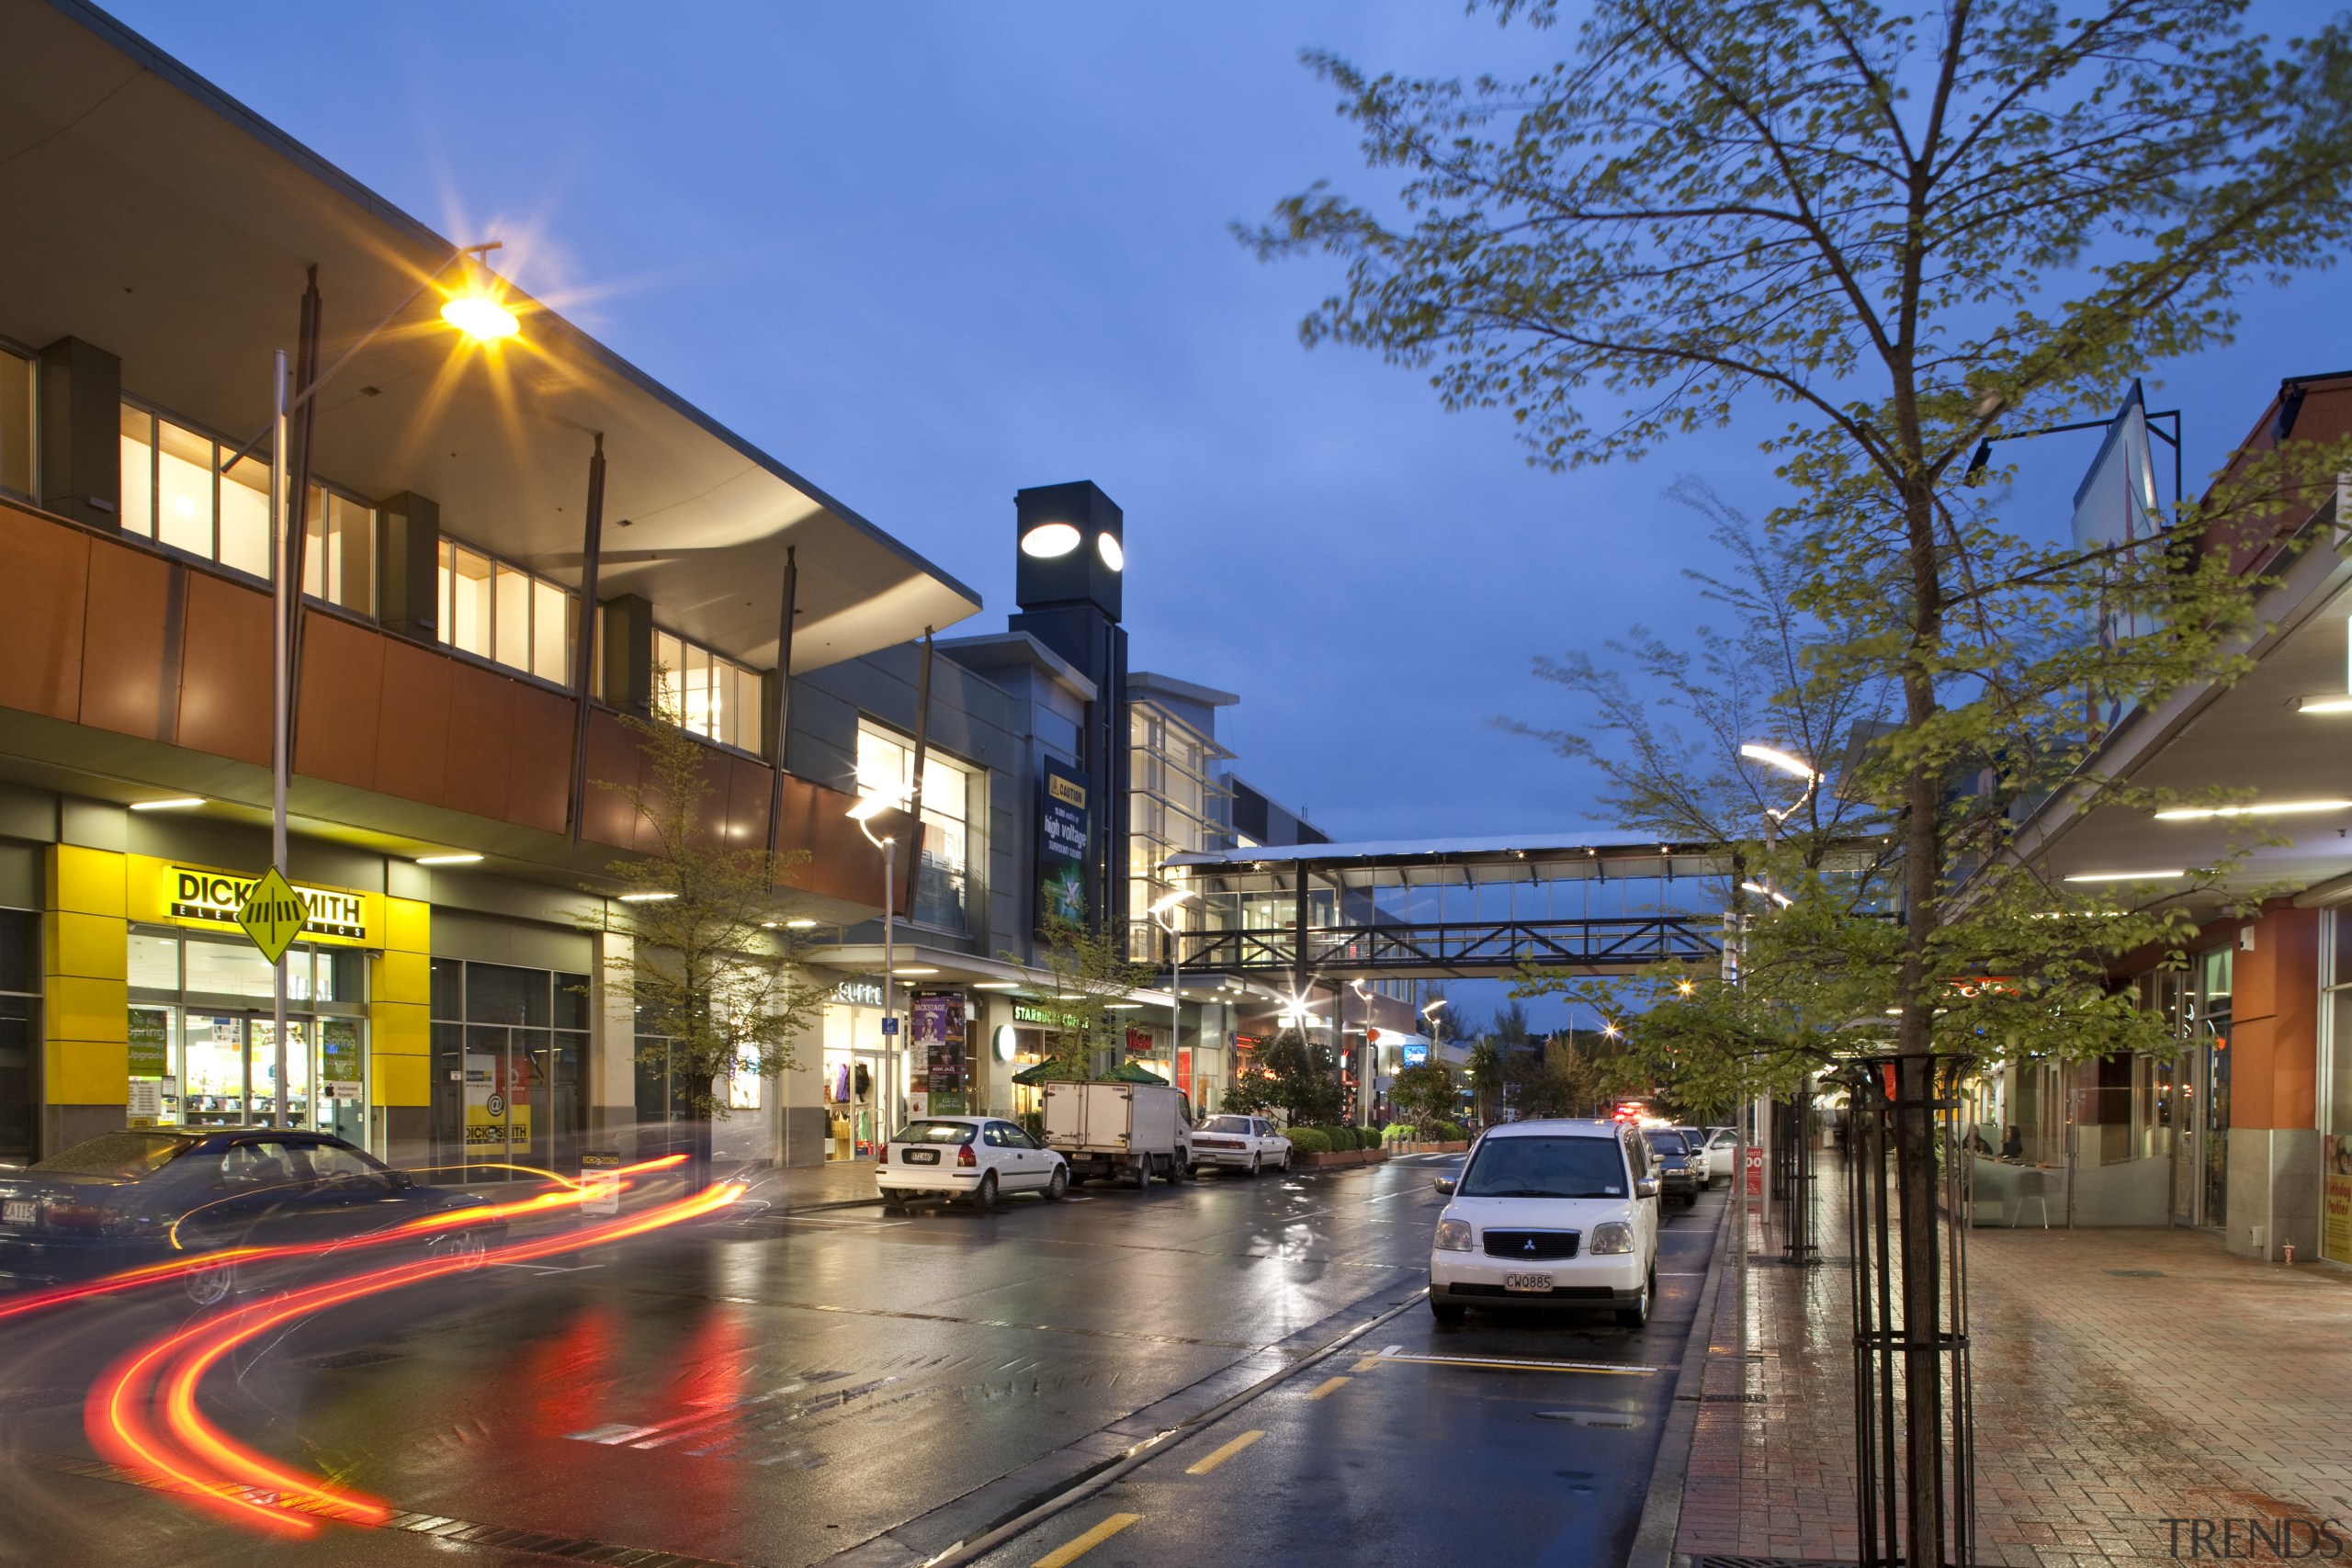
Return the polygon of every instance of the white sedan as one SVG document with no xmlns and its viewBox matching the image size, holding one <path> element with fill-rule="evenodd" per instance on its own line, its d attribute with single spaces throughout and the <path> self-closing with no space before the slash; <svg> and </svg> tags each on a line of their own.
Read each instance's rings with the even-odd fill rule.
<svg viewBox="0 0 2352 1568">
<path fill-rule="evenodd" d="M 876 1182 L 888 1206 L 895 1207 L 908 1198 L 932 1193 L 944 1198 L 966 1197 L 980 1211 L 992 1210 L 1001 1196 L 1022 1190 L 1036 1191 L 1051 1201 L 1065 1197 L 1069 1180 L 1067 1161 L 1012 1122 L 982 1116 L 933 1116 L 913 1121 L 888 1139 L 877 1156 Z"/>
<path fill-rule="evenodd" d="M 1711 1188 L 1717 1178 L 1729 1174 L 1727 1161 L 1719 1162 L 1706 1132 L 1694 1126 L 1681 1125 L 1674 1130 L 1682 1133 L 1690 1148 L 1690 1167 L 1697 1185 L 1702 1190 Z"/>
<path fill-rule="evenodd" d="M 1292 1144 L 1264 1117 L 1227 1114 L 1209 1117 L 1193 1128 L 1191 1138 L 1192 1161 L 1194 1168 L 1230 1168 L 1244 1169 L 1253 1178 L 1265 1168 L 1287 1172 L 1292 1164 Z"/>
</svg>

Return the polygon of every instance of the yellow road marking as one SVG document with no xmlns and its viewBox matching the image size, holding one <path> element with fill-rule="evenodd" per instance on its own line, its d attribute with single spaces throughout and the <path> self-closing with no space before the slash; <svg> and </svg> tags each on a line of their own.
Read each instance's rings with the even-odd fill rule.
<svg viewBox="0 0 2352 1568">
<path fill-rule="evenodd" d="M 1032 1568 L 1065 1568 L 1092 1549 L 1139 1520 L 1140 1514 L 1123 1513 L 1111 1516 L 1086 1532 L 1036 1561 Z"/>
<path fill-rule="evenodd" d="M 1335 1376 L 1327 1380 L 1308 1393 L 1309 1400 L 1322 1400 L 1341 1387 L 1351 1380 L 1346 1376 Z"/>
<path fill-rule="evenodd" d="M 1378 1359 L 1389 1361 L 1516 1371 L 1594 1373 L 1607 1375 L 1654 1375 L 1663 1369 L 1643 1365 L 1620 1364 L 1494 1358 L 1451 1357 L 1390 1353 Z"/>
<path fill-rule="evenodd" d="M 1187 1475 L 1201 1475 L 1208 1473 L 1266 1435 L 1263 1430 L 1250 1430 L 1227 1442 L 1185 1470 Z"/>
<path fill-rule="evenodd" d="M 1384 1358 L 1378 1353 L 1367 1355 L 1355 1363 L 1350 1371 L 1354 1373 L 1361 1373 L 1374 1370 L 1381 1362 Z"/>
</svg>

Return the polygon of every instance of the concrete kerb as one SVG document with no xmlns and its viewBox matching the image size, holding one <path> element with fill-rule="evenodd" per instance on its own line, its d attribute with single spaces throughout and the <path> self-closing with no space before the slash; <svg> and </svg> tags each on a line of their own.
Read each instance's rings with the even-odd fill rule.
<svg viewBox="0 0 2352 1568">
<path fill-rule="evenodd" d="M 1672 1568 L 1689 1466 L 1719 1302 L 1721 1283 L 1734 1219 L 1741 1208 L 1736 1176 L 1732 1194 L 1727 1199 L 1676 1382 L 1626 1568 Z"/>
</svg>

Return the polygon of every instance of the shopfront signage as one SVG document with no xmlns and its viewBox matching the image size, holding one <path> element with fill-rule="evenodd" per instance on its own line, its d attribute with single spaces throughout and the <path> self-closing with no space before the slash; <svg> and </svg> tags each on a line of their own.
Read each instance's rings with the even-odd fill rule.
<svg viewBox="0 0 2352 1568">
<path fill-rule="evenodd" d="M 168 914 L 175 922 L 235 927 L 264 878 L 173 864 L 165 867 L 164 894 Z M 300 906 L 300 934 L 364 942 L 369 939 L 368 897 L 356 891 L 289 883 L 287 888 Z"/>
<path fill-rule="evenodd" d="M 1046 1008 L 1027 1003 L 1014 1003 L 1013 1015 L 1017 1022 L 1044 1027 L 1075 1027 L 1079 1021 L 1074 1016 L 1057 1014 Z"/>
<path fill-rule="evenodd" d="M 1155 1043 L 1150 1035 L 1143 1031 L 1131 1028 L 1125 1031 L 1125 1043 L 1127 1052 L 1132 1055 L 1152 1055 L 1156 1049 Z"/>
<path fill-rule="evenodd" d="M 1040 811 L 1037 841 L 1038 922 L 1041 927 L 1056 921 L 1085 925 L 1089 912 L 1086 865 L 1091 835 L 1087 784 L 1084 775 L 1050 758 L 1045 760 L 1040 788 Z"/>
<path fill-rule="evenodd" d="M 1407 1044 L 1401 1047 L 1401 1066 L 1408 1067 L 1425 1065 L 1429 1059 L 1429 1047 L 1426 1043 L 1417 1044 Z"/>
<path fill-rule="evenodd" d="M 833 992 L 833 1000 L 843 1005 L 880 1008 L 883 1004 L 883 988 L 878 981 L 861 979 L 844 979 L 836 984 Z"/>
</svg>

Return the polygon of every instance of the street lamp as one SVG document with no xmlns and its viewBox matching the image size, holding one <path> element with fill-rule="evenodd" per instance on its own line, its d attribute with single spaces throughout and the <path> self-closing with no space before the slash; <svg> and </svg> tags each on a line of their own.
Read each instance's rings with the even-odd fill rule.
<svg viewBox="0 0 2352 1568">
<path fill-rule="evenodd" d="M 1181 944 L 1178 929 L 1169 918 L 1178 907 L 1195 897 L 1194 890 L 1183 889 L 1168 893 L 1150 905 L 1147 912 L 1153 924 L 1169 936 L 1171 969 L 1171 1010 L 1170 1066 L 1172 1072 L 1181 1062 Z"/>
<path fill-rule="evenodd" d="M 289 403 L 288 392 L 288 358 L 284 350 L 274 350 L 270 423 L 223 465 L 224 473 L 251 454 L 266 437 L 271 442 L 270 508 L 276 626 L 273 638 L 272 867 L 282 879 L 288 866 L 288 804 L 291 757 L 292 663 L 300 604 L 300 584 L 293 581 L 293 544 L 289 505 L 302 499 L 289 495 L 288 421 L 297 409 L 314 420 L 317 393 L 359 352 L 385 330 L 452 265 L 502 247 L 498 241 L 458 249 L 323 373 L 310 380 Z M 286 974 L 283 954 L 273 967 L 273 1039 L 276 1084 L 272 1099 L 271 1126 L 287 1126 L 289 1088 Z M 478 342 L 515 331 L 513 315 L 478 288 L 445 305 L 443 318 Z M 304 302 L 305 338 L 315 355 L 315 266 Z M 500 331 L 491 310 L 505 318 Z M 315 359 L 306 355 L 305 375 Z M 450 306 L 466 307 L 453 316 Z"/>
<path fill-rule="evenodd" d="M 876 835 L 870 825 L 872 818 L 885 811 L 896 808 L 905 797 L 904 792 L 872 794 L 862 796 L 847 814 L 868 840 L 884 853 L 883 960 L 884 1044 L 887 1051 L 897 1044 L 895 1032 L 894 945 L 895 901 L 895 835 Z"/>
</svg>

